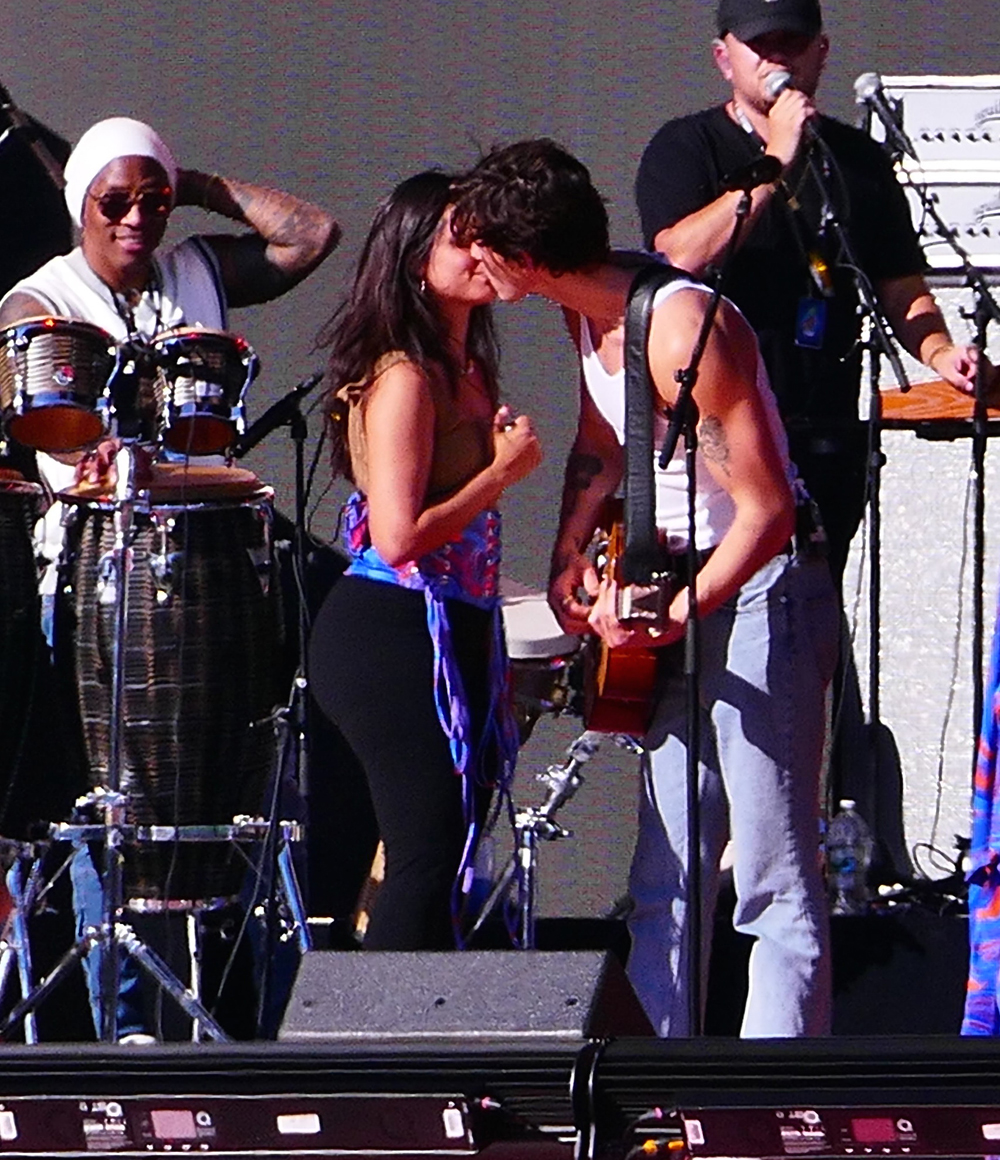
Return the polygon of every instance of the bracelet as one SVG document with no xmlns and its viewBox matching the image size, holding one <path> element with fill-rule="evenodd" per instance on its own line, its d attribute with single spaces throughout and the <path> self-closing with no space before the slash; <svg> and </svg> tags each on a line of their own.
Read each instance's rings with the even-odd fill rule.
<svg viewBox="0 0 1000 1160">
<path fill-rule="evenodd" d="M 930 369 L 934 369 L 933 364 L 935 357 L 943 350 L 954 347 L 954 343 L 950 341 L 944 341 L 934 348 L 924 361 L 924 365 L 928 366 Z"/>
</svg>

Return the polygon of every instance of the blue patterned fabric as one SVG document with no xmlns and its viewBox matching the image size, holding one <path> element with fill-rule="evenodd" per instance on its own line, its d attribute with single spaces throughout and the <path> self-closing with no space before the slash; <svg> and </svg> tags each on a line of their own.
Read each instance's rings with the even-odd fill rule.
<svg viewBox="0 0 1000 1160">
<path fill-rule="evenodd" d="M 962 1034 L 986 1036 L 1000 1033 L 998 1013 L 998 969 L 1000 965 L 1000 795 L 1000 783 L 997 778 L 998 741 L 1000 737 L 1000 606 L 998 602 L 998 618 L 994 630 L 990 667 L 983 700 L 983 712 L 973 784 L 969 888 L 969 918 L 970 962 Z"/>
</svg>

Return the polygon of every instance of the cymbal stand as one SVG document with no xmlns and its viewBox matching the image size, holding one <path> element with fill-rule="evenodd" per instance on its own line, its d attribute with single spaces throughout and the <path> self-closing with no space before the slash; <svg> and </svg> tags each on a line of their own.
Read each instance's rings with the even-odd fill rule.
<svg viewBox="0 0 1000 1160">
<path fill-rule="evenodd" d="M 515 848 L 482 907 L 469 933 L 470 938 L 476 934 L 516 884 L 517 925 L 516 946 L 523 950 L 535 949 L 536 943 L 537 869 L 539 842 L 571 837 L 572 833 L 555 820 L 555 813 L 574 796 L 585 781 L 580 769 L 594 756 L 606 734 L 587 729 L 567 747 L 565 764 L 551 766 L 535 777 L 549 788 L 541 805 L 516 811 L 514 816 Z M 616 743 L 635 752 L 639 751 L 637 742 L 632 738 L 615 734 Z"/>
</svg>

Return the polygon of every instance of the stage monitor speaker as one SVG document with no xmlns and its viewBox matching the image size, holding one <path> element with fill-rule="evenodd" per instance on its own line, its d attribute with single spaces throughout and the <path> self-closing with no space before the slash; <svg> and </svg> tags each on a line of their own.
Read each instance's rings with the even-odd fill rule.
<svg viewBox="0 0 1000 1160">
<path fill-rule="evenodd" d="M 618 959 L 605 951 L 525 951 L 405 952 L 309 952 L 303 956 L 278 1038 L 285 1042 L 412 1042 L 433 1040 L 506 1041 L 579 1044 L 587 1039 L 654 1034 Z"/>
</svg>

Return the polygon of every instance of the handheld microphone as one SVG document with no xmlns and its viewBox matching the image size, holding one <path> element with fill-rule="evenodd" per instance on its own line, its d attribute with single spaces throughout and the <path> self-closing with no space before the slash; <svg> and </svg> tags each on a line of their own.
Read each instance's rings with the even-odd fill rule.
<svg viewBox="0 0 1000 1160">
<path fill-rule="evenodd" d="M 886 131 L 886 142 L 894 152 L 901 152 L 918 161 L 914 146 L 901 126 L 896 108 L 886 93 L 879 75 L 873 71 L 859 76 L 853 84 L 857 103 L 868 107 L 878 118 Z"/>
<path fill-rule="evenodd" d="M 767 97 L 771 102 L 775 101 L 780 94 L 792 86 L 792 74 L 786 70 L 774 70 L 766 77 L 764 83 L 764 90 Z"/>
<path fill-rule="evenodd" d="M 764 81 L 764 90 L 768 100 L 772 103 L 777 100 L 778 96 L 787 89 L 794 87 L 792 74 L 788 70 L 778 69 L 768 74 Z M 811 121 L 807 121 L 803 126 L 802 133 L 802 140 L 807 145 L 811 145 L 818 134 L 817 126 Z"/>
</svg>

